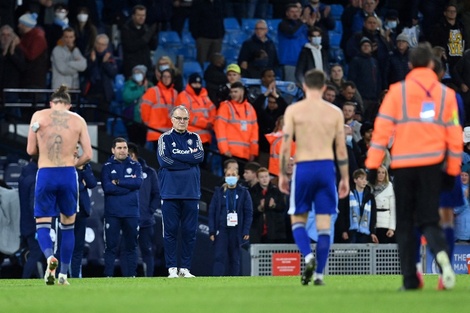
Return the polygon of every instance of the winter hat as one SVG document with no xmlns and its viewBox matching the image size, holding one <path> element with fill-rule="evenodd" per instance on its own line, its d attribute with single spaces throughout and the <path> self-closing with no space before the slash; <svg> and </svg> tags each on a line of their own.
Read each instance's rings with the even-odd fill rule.
<svg viewBox="0 0 470 313">
<path fill-rule="evenodd" d="M 410 43 L 410 38 L 407 34 L 403 33 L 402 33 L 398 35 L 396 39 L 397 43 L 399 41 L 404 41 L 408 43 L 409 45 Z"/>
<path fill-rule="evenodd" d="M 137 65 L 133 67 L 132 72 L 137 71 L 141 72 L 144 76 L 146 75 L 147 71 L 147 67 L 144 65 Z"/>
<path fill-rule="evenodd" d="M 188 78 L 188 84 L 197 83 L 201 83 L 202 85 L 202 78 L 200 74 L 198 73 L 192 73 Z"/>
<path fill-rule="evenodd" d="M 370 122 L 367 121 L 365 122 L 361 125 L 360 132 L 361 136 L 364 136 L 365 133 L 370 130 L 373 130 L 373 124 Z"/>
<path fill-rule="evenodd" d="M 241 74 L 241 70 L 239 66 L 240 65 L 238 65 L 234 63 L 227 65 L 226 72 L 228 73 L 230 71 L 237 72 L 235 73 Z"/>
<path fill-rule="evenodd" d="M 372 45 L 372 41 L 368 38 L 367 37 L 363 37 L 360 41 L 360 46 L 361 46 L 365 43 L 367 42 Z"/>
<path fill-rule="evenodd" d="M 37 19 L 38 15 L 35 13 L 24 13 L 19 19 L 19 23 L 20 23 L 28 27 L 32 27 L 31 28 L 35 27 L 37 23 Z"/>
</svg>

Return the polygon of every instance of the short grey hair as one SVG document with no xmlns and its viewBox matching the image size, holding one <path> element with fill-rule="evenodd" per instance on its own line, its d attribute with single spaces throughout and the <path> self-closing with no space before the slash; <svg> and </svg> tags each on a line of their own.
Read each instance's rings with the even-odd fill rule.
<svg viewBox="0 0 470 313">
<path fill-rule="evenodd" d="M 170 118 L 173 117 L 174 112 L 177 110 L 182 110 L 186 111 L 187 115 L 188 113 L 188 118 L 190 114 L 188 109 L 183 105 L 181 105 L 173 107 L 171 111 L 170 112 Z"/>
<path fill-rule="evenodd" d="M 109 44 L 109 37 L 105 34 L 100 34 L 96 36 L 95 41 L 96 42 L 101 39 L 104 39 L 106 42 L 106 44 Z"/>
</svg>

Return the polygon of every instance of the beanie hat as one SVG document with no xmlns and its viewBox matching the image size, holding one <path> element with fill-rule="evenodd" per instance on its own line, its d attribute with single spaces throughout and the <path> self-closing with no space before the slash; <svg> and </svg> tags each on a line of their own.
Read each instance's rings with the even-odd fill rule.
<svg viewBox="0 0 470 313">
<path fill-rule="evenodd" d="M 188 84 L 197 83 L 201 83 L 202 85 L 202 78 L 200 74 L 198 73 L 192 73 L 188 78 Z"/>
<path fill-rule="evenodd" d="M 132 72 L 137 71 L 141 72 L 144 76 L 146 75 L 147 71 L 147 67 L 144 65 L 137 65 L 133 67 Z"/>
<path fill-rule="evenodd" d="M 365 37 L 363 37 L 360 41 L 360 45 L 361 47 L 364 43 L 368 42 L 366 43 L 372 44 L 372 42 L 369 38 Z"/>
<path fill-rule="evenodd" d="M 238 65 L 234 63 L 230 64 L 229 64 L 226 69 L 226 72 L 232 71 L 237 73 L 240 74 L 241 74 L 241 70 L 239 66 L 240 65 Z"/>
<path fill-rule="evenodd" d="M 371 122 L 367 121 L 365 122 L 361 125 L 360 132 L 361 136 L 365 136 L 363 135 L 368 131 L 373 129 L 373 124 Z"/>
<path fill-rule="evenodd" d="M 19 19 L 19 23 L 20 23 L 28 27 L 32 27 L 31 28 L 35 27 L 37 23 L 37 19 L 38 15 L 35 13 L 24 13 Z"/>
<path fill-rule="evenodd" d="M 398 35 L 396 39 L 397 43 L 399 41 L 404 41 L 408 43 L 409 45 L 410 43 L 410 38 L 407 34 L 403 33 L 402 33 Z"/>
</svg>

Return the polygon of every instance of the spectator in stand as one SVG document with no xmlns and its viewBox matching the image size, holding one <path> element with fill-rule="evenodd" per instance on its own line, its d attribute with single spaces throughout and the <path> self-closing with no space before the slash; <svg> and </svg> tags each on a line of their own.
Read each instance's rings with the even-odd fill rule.
<svg viewBox="0 0 470 313">
<path fill-rule="evenodd" d="M 377 113 L 378 109 L 378 99 L 382 88 L 381 74 L 378 62 L 372 54 L 372 43 L 370 39 L 365 36 L 361 41 L 361 53 L 352 59 L 349 65 L 349 78 L 356 83 L 358 90 L 363 98 L 364 104 L 364 119 L 367 120 L 372 121 Z"/>
<path fill-rule="evenodd" d="M 271 183 L 268 168 L 262 167 L 257 170 L 257 175 L 258 183 L 250 188 L 250 192 L 253 204 L 253 219 L 250 231 L 250 243 L 284 243 L 286 238 L 285 221 L 285 216 L 287 209 L 284 197 L 279 188 Z"/>
<path fill-rule="evenodd" d="M 309 70 L 314 68 L 325 72 L 329 72 L 329 66 L 328 59 L 329 61 L 327 50 L 324 49 L 322 45 L 322 30 L 317 27 L 311 27 L 308 31 L 308 41 L 303 47 L 300 52 L 296 65 L 295 73 L 296 81 L 297 85 L 302 85 L 304 81 L 304 74 Z"/>
<path fill-rule="evenodd" d="M 147 141 L 147 147 L 155 151 L 156 152 L 158 140 L 161 134 L 171 129 L 171 123 L 168 118 L 170 112 L 175 104 L 178 93 L 173 87 L 173 78 L 174 72 L 170 69 L 166 69 L 161 72 L 161 79 L 155 87 L 148 88 L 144 95 L 142 96 L 141 113 L 142 122 L 148 127 L 146 139 Z M 156 71 L 160 71 L 157 68 Z"/>
<path fill-rule="evenodd" d="M 377 171 L 377 177 L 375 182 L 371 182 L 377 208 L 377 213 L 376 234 L 379 243 L 395 243 L 395 237 L 394 237 L 396 226 L 396 217 L 395 196 L 392 183 L 390 181 L 387 169 L 384 165 L 381 165 Z"/>
<path fill-rule="evenodd" d="M 194 0 L 191 14 L 189 20 L 189 28 L 192 35 L 196 41 L 197 57 L 198 62 L 202 65 L 207 61 L 209 61 L 212 54 L 215 53 L 220 53 L 222 48 L 222 42 L 225 32 L 223 17 L 223 4 L 221 0 Z"/>
<path fill-rule="evenodd" d="M 268 55 L 265 50 L 260 50 L 256 52 L 255 52 L 253 56 L 253 61 L 249 63 L 247 68 L 246 70 L 242 70 L 242 76 L 246 78 L 260 79 L 261 78 L 261 74 L 264 69 L 266 69 L 268 62 Z"/>
<path fill-rule="evenodd" d="M 96 42 L 95 40 L 98 33 L 97 28 L 93 23 L 91 18 L 89 9 L 84 6 L 78 8 L 77 16 L 71 22 L 76 34 L 76 44 L 79 49 L 83 55 L 89 55 L 95 46 Z"/>
<path fill-rule="evenodd" d="M 455 220 L 455 241 L 459 243 L 470 243 L 470 216 L 469 193 L 469 178 L 470 166 L 467 164 L 462 167 L 461 177 L 462 185 L 462 189 L 464 197 L 464 205 L 459 207 L 454 208 Z"/>
<path fill-rule="evenodd" d="M 269 157 L 268 168 L 270 175 L 278 176 L 280 167 L 279 165 L 279 161 L 281 153 L 281 145 L 283 134 L 284 119 L 283 115 L 279 116 L 276 122 L 276 125 L 272 133 L 266 134 L 264 136 L 270 145 L 269 150 Z M 293 142 L 291 146 L 291 158 L 295 156 L 295 142 Z"/>
<path fill-rule="evenodd" d="M 146 277 L 154 277 L 155 251 L 156 240 L 154 228 L 156 223 L 154 215 L 157 210 L 161 208 L 160 195 L 156 171 L 151 167 L 148 166 L 145 160 L 139 157 L 139 149 L 137 145 L 129 141 L 128 146 L 129 157 L 135 162 L 139 162 L 142 168 L 143 179 L 142 184 L 139 190 L 139 208 L 140 212 L 139 221 L 139 230 L 138 241 L 143 263 L 144 275 Z"/>
<path fill-rule="evenodd" d="M 217 102 L 216 106 L 220 107 L 220 105 L 223 101 L 227 101 L 231 100 L 230 92 L 231 90 L 231 85 L 236 82 L 240 82 L 241 78 L 241 70 L 238 64 L 229 64 L 226 69 L 226 71 L 227 83 L 219 86 L 219 88 L 217 92 Z"/>
<path fill-rule="evenodd" d="M 247 91 L 248 93 L 248 99 L 250 103 L 254 104 L 259 97 L 265 94 L 266 95 L 264 103 L 261 108 L 265 109 L 267 106 L 267 95 L 271 94 L 275 88 L 277 94 L 280 95 L 280 91 L 276 87 L 276 81 L 275 83 L 276 78 L 274 70 L 271 68 L 265 68 L 261 73 L 260 77 L 261 81 L 261 85 L 255 85 L 249 86 Z"/>
<path fill-rule="evenodd" d="M 143 179 L 142 168 L 139 162 L 133 161 L 128 154 L 128 150 L 127 141 L 123 138 L 118 137 L 113 140 L 112 149 L 113 154 L 103 166 L 101 174 L 101 181 L 105 199 L 105 209 L 104 213 L 105 223 L 105 247 L 104 258 L 105 262 L 104 275 L 107 277 L 114 277 L 114 266 L 120 238 L 124 241 L 124 251 L 121 252 L 125 261 L 125 266 L 121 266 L 122 274 L 123 277 L 133 277 L 136 275 L 137 263 L 137 248 L 139 217 L 140 213 L 139 208 L 139 190 L 142 184 Z"/>
<path fill-rule="evenodd" d="M 454 1 L 450 1 L 445 8 L 443 14 L 444 15 L 438 23 L 434 25 L 431 33 L 427 35 L 427 37 L 432 46 L 440 46 L 445 48 L 445 50 L 449 67 L 449 72 L 452 73 L 455 65 L 462 57 L 465 50 L 469 47 L 468 42 L 468 34 L 466 34 L 464 26 L 461 21 L 457 17 L 457 8 Z"/>
<path fill-rule="evenodd" d="M 368 121 L 364 121 L 366 122 L 363 122 L 360 128 L 360 133 L 362 138 L 357 142 L 357 144 L 361 152 L 361 159 L 357 162 L 361 165 L 365 164 L 365 160 L 367 157 L 367 152 L 370 146 L 371 139 L 372 137 L 373 127 L 373 123 Z"/>
<path fill-rule="evenodd" d="M 362 98 L 355 85 L 354 82 L 349 81 L 349 82 L 345 79 L 344 74 L 343 67 L 339 64 L 336 63 L 331 66 L 330 71 L 330 77 L 329 82 L 337 88 L 337 96 L 338 106 L 341 107 L 343 102 L 348 101 L 356 102 L 358 104 L 359 108 L 363 108 L 363 103 Z"/>
<path fill-rule="evenodd" d="M 193 0 L 174 0 L 173 3 L 173 13 L 171 19 L 171 29 L 178 32 L 181 36 L 181 34 L 185 25 L 186 20 L 188 19 L 190 15 L 192 10 Z"/>
<path fill-rule="evenodd" d="M 348 39 L 353 35 L 352 26 L 354 17 L 357 13 L 361 11 L 362 7 L 362 0 L 349 0 L 349 4 L 345 7 L 343 12 L 341 16 L 341 21 L 343 28 L 343 32 L 340 44 L 341 49 L 346 52 L 346 47 Z"/>
<path fill-rule="evenodd" d="M 75 45 L 75 31 L 70 27 L 63 30 L 63 35 L 61 40 L 63 44 L 62 45 L 58 45 L 53 49 L 51 57 L 52 71 L 52 79 L 51 88 L 56 89 L 62 85 L 65 85 L 71 89 L 80 89 L 79 73 L 84 72 L 87 68 L 87 61 L 80 51 Z"/>
<path fill-rule="evenodd" d="M 68 7 L 69 11 L 69 16 L 74 18 L 71 18 L 71 25 L 75 25 L 76 23 L 75 21 L 81 22 L 80 19 L 85 20 L 84 16 L 78 18 L 78 14 L 87 14 L 86 22 L 90 21 L 92 23 L 89 25 L 94 25 L 96 28 L 96 30 L 101 29 L 106 30 L 102 27 L 101 18 L 101 12 L 98 12 L 99 9 L 102 10 L 102 2 L 100 3 L 100 7 L 98 10 L 98 5 L 96 0 L 67 0 Z M 90 50 L 94 44 L 94 40 L 88 42 Z M 76 36 L 80 37 L 78 31 Z M 99 32 L 96 32 L 95 34 L 95 35 Z"/>
<path fill-rule="evenodd" d="M 274 69 L 278 66 L 278 62 L 277 50 L 274 42 L 269 38 L 268 33 L 268 26 L 265 20 L 258 20 L 255 26 L 254 33 L 250 38 L 243 42 L 238 58 L 238 63 L 242 69 L 247 70 L 252 63 L 256 63 L 253 65 L 263 68 L 270 68 Z M 262 50 L 267 54 L 267 59 L 261 64 L 257 64 L 260 63 L 259 57 L 257 61 L 255 57 Z"/>
<path fill-rule="evenodd" d="M 23 72 L 26 68 L 26 64 L 25 57 L 22 50 L 16 45 L 14 43 L 16 36 L 12 27 L 5 25 L 0 28 L 0 98 L 5 102 L 17 102 L 17 95 L 11 93 L 3 94 L 3 88 L 20 88 L 20 80 Z"/>
<path fill-rule="evenodd" d="M 108 111 L 109 109 L 109 105 L 114 97 L 114 81 L 118 71 L 117 66 L 110 48 L 108 35 L 104 34 L 99 34 L 95 39 L 94 46 L 87 57 L 87 68 L 85 73 L 86 79 L 85 94 L 88 101 L 92 103 L 94 102 L 98 104 L 100 109 Z"/>
<path fill-rule="evenodd" d="M 75 243 L 71 263 L 71 269 L 70 273 L 72 278 L 82 278 L 82 260 L 84 256 L 85 237 L 86 233 L 87 220 L 91 213 L 91 201 L 88 193 L 88 189 L 93 189 L 97 184 L 97 180 L 93 173 L 90 163 L 76 167 L 78 179 L 79 201 L 78 200 L 79 209 L 76 215 L 74 231 L 75 235 Z M 78 161 L 79 156 L 79 145 L 78 144 L 74 155 Z"/>
<path fill-rule="evenodd" d="M 353 102 L 346 102 L 342 104 L 342 109 L 345 121 L 345 124 L 351 127 L 353 135 L 353 139 L 357 142 L 358 142 L 362 139 L 361 132 L 360 132 L 362 124 L 358 121 L 355 118 L 357 108 L 357 104 Z"/>
<path fill-rule="evenodd" d="M 371 189 L 368 185 L 367 175 L 364 169 L 358 169 L 353 173 L 354 183 L 354 187 L 349 193 L 349 201 L 343 201 L 344 206 L 339 208 L 340 212 L 339 220 L 341 220 L 338 225 L 342 234 L 342 238 L 350 243 L 379 243 L 375 233 L 376 229 L 377 209 L 375 199 Z"/>
<path fill-rule="evenodd" d="M 247 189 L 238 184 L 239 176 L 236 170 L 230 169 L 225 172 L 225 183 L 220 187 L 216 188 L 209 207 L 209 239 L 214 242 L 214 255 L 213 276 L 240 276 L 240 247 L 250 239 L 249 235 L 253 216 L 253 210 L 251 196 Z M 228 263 L 228 268 L 225 267 Z"/>
<path fill-rule="evenodd" d="M 210 63 L 204 73 L 204 80 L 206 83 L 206 88 L 208 92 L 208 96 L 218 109 L 220 102 L 218 101 L 217 94 L 220 86 L 226 85 L 228 81 L 227 76 L 224 71 L 225 67 L 225 57 L 220 53 L 214 53 L 211 57 Z"/>
<path fill-rule="evenodd" d="M 142 120 L 141 114 L 142 96 L 149 88 L 154 87 L 153 83 L 147 78 L 147 69 L 145 65 L 138 65 L 133 68 L 131 77 L 125 82 L 122 95 L 124 103 L 123 115 L 129 119 L 126 124 L 128 135 L 130 141 L 139 145 L 140 146 L 145 146 L 146 140 L 147 129 Z"/>
<path fill-rule="evenodd" d="M 123 53 L 123 74 L 127 77 L 131 77 L 133 67 L 140 64 L 145 65 L 149 70 L 152 66 L 150 55 L 151 51 L 155 50 L 157 43 L 156 29 L 157 25 L 148 26 L 145 22 L 146 20 L 147 10 L 145 6 L 141 5 L 135 5 L 132 9 L 132 14 L 131 19 L 124 24 L 121 30 L 121 38 Z"/>
<path fill-rule="evenodd" d="M 299 9 L 296 4 L 291 3 L 286 6 L 285 16 L 279 24 L 278 27 L 278 52 L 279 62 L 283 69 L 283 79 L 286 81 L 290 81 L 295 82 L 295 67 L 301 50 L 305 43 L 308 42 L 307 31 L 307 26 L 301 21 Z"/>
<path fill-rule="evenodd" d="M 189 76 L 187 85 L 184 91 L 178 94 L 175 104 L 176 107 L 182 105 L 188 109 L 191 113 L 188 127 L 188 131 L 196 133 L 200 136 L 201 141 L 206 148 L 211 144 L 213 137 L 213 128 L 216 116 L 216 108 L 208 96 L 207 90 L 202 87 L 202 78 L 198 73 L 194 73 Z"/>
<path fill-rule="evenodd" d="M 261 169 L 261 165 L 257 162 L 249 162 L 245 164 L 243 176 L 244 182 L 247 188 L 251 188 L 252 187 L 258 183 L 257 172 L 260 167 Z"/>
<path fill-rule="evenodd" d="M 182 91 L 184 87 L 183 82 L 183 77 L 180 71 L 175 65 L 169 56 L 161 56 L 157 61 L 155 66 L 159 69 L 155 71 L 156 78 L 156 82 L 160 81 L 161 79 L 161 75 L 162 71 L 166 69 L 170 69 L 172 70 L 174 74 L 173 79 L 173 86 L 178 93 Z"/>
<path fill-rule="evenodd" d="M 384 16 L 384 20 L 382 24 L 381 32 L 388 42 L 392 43 L 392 46 L 396 41 L 396 39 L 398 35 L 398 29 L 402 28 L 399 26 L 400 22 L 398 14 L 398 11 L 393 9 L 388 9 Z"/>
<path fill-rule="evenodd" d="M 46 88 L 46 76 L 49 66 L 47 44 L 44 31 L 40 28 L 36 27 L 37 19 L 37 13 L 25 13 L 19 18 L 18 29 L 21 36 L 21 40 L 15 37 L 14 44 L 18 44 L 25 56 L 26 60 L 26 68 L 21 77 L 21 88 L 38 88 L 42 89 Z"/>
<path fill-rule="evenodd" d="M 335 19 L 330 15 L 331 7 L 320 2 L 320 0 L 310 0 L 308 4 L 303 7 L 302 16 L 307 17 L 304 21 L 309 28 L 316 27 L 322 31 L 320 32 L 322 39 L 322 48 L 328 56 L 330 46 L 329 41 L 329 37 L 328 32 L 333 30 L 336 25 Z"/>
<path fill-rule="evenodd" d="M 462 58 L 457 62 L 453 69 L 452 76 L 458 88 L 460 88 L 460 94 L 462 97 L 464 102 L 466 115 L 466 120 L 470 122 L 470 61 L 470 49 L 467 49 L 464 53 Z"/>
<path fill-rule="evenodd" d="M 232 100 L 222 102 L 217 112 L 214 128 L 216 136 L 219 152 L 227 158 L 236 157 L 250 161 L 253 161 L 258 154 L 258 129 L 257 116 L 255 110 L 247 100 L 245 94 L 245 88 L 241 82 L 236 82 L 231 85 L 230 95 Z"/>
<path fill-rule="evenodd" d="M 55 46 L 63 44 L 62 39 L 63 41 L 63 30 L 64 30 L 70 27 L 69 23 L 68 14 L 68 8 L 66 4 L 62 2 L 54 4 L 54 19 L 52 24 L 48 24 L 44 25 L 45 33 L 46 37 L 50 56 Z M 55 89 L 58 87 L 53 87 L 51 88 Z"/>
<path fill-rule="evenodd" d="M 34 201 L 36 178 L 38 167 L 38 159 L 35 155 L 26 166 L 22 167 L 18 182 L 18 188 L 20 207 L 20 233 L 22 238 L 26 245 L 28 252 L 25 264 L 23 266 L 22 278 L 27 279 L 33 277 L 38 278 L 42 278 L 44 270 L 45 259 L 38 242 L 36 238 L 36 226 L 34 214 Z"/>
<path fill-rule="evenodd" d="M 410 71 L 408 64 L 409 60 L 408 53 L 409 55 L 409 39 L 408 35 L 402 33 L 397 36 L 396 43 L 396 48 L 393 53 L 388 60 L 384 76 L 385 82 L 385 87 L 388 88 L 388 86 L 394 83 L 405 79 L 406 74 Z"/>
<path fill-rule="evenodd" d="M 326 87 L 326 88 L 323 94 L 323 98 L 324 100 L 336 105 L 336 98 L 337 90 L 335 86 L 331 84 L 327 84 Z"/>
<path fill-rule="evenodd" d="M 347 24 L 342 26 L 345 28 L 350 28 L 351 30 L 351 34 L 361 31 L 362 28 L 367 17 L 372 16 L 378 18 L 378 15 L 376 14 L 376 10 L 379 0 L 362 0 L 362 10 L 358 10 L 353 17 L 351 25 Z"/>
<path fill-rule="evenodd" d="M 276 123 L 279 117 L 283 115 L 288 105 L 284 98 L 278 94 L 276 87 L 275 81 L 272 81 L 264 93 L 260 94 L 254 102 L 253 106 L 256 112 L 258 120 L 259 140 L 259 146 L 260 152 L 269 153 L 270 149 L 270 145 L 265 135 L 273 132 L 276 126 Z"/>
<path fill-rule="evenodd" d="M 345 102 L 350 102 L 354 103 L 356 107 L 355 109 L 356 119 L 360 120 L 357 116 L 362 116 L 363 112 L 363 107 L 356 97 L 359 94 L 357 90 L 356 84 L 352 81 L 344 81 L 341 85 L 340 94 L 338 95 L 336 99 L 337 103 L 340 108 L 344 105 Z"/>
</svg>

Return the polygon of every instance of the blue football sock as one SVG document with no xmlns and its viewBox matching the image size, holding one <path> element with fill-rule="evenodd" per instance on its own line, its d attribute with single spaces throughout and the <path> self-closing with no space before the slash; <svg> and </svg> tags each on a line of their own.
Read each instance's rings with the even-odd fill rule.
<svg viewBox="0 0 470 313">
<path fill-rule="evenodd" d="M 330 231 L 328 230 L 319 230 L 318 233 L 318 239 L 316 247 L 316 251 L 317 265 L 315 272 L 319 274 L 323 273 L 325 267 L 328 259 L 330 246 Z"/>
<path fill-rule="evenodd" d="M 53 255 L 53 244 L 52 240 L 50 236 L 51 224 L 50 222 L 41 222 L 36 224 L 36 228 L 37 236 L 38 243 L 46 259 Z"/>
<path fill-rule="evenodd" d="M 67 274 L 69 269 L 74 248 L 75 239 L 74 230 L 74 224 L 62 224 L 61 222 L 60 227 L 61 232 L 60 253 L 60 274 Z"/>
<path fill-rule="evenodd" d="M 295 242 L 297 245 L 300 251 L 304 257 L 313 252 L 312 251 L 310 244 L 310 239 L 307 232 L 305 228 L 305 223 L 297 222 L 292 225 L 292 231 Z"/>
<path fill-rule="evenodd" d="M 448 247 L 449 258 L 451 261 L 452 264 L 454 248 L 455 244 L 455 237 L 454 228 L 450 225 L 444 225 L 443 228 Z"/>
</svg>

